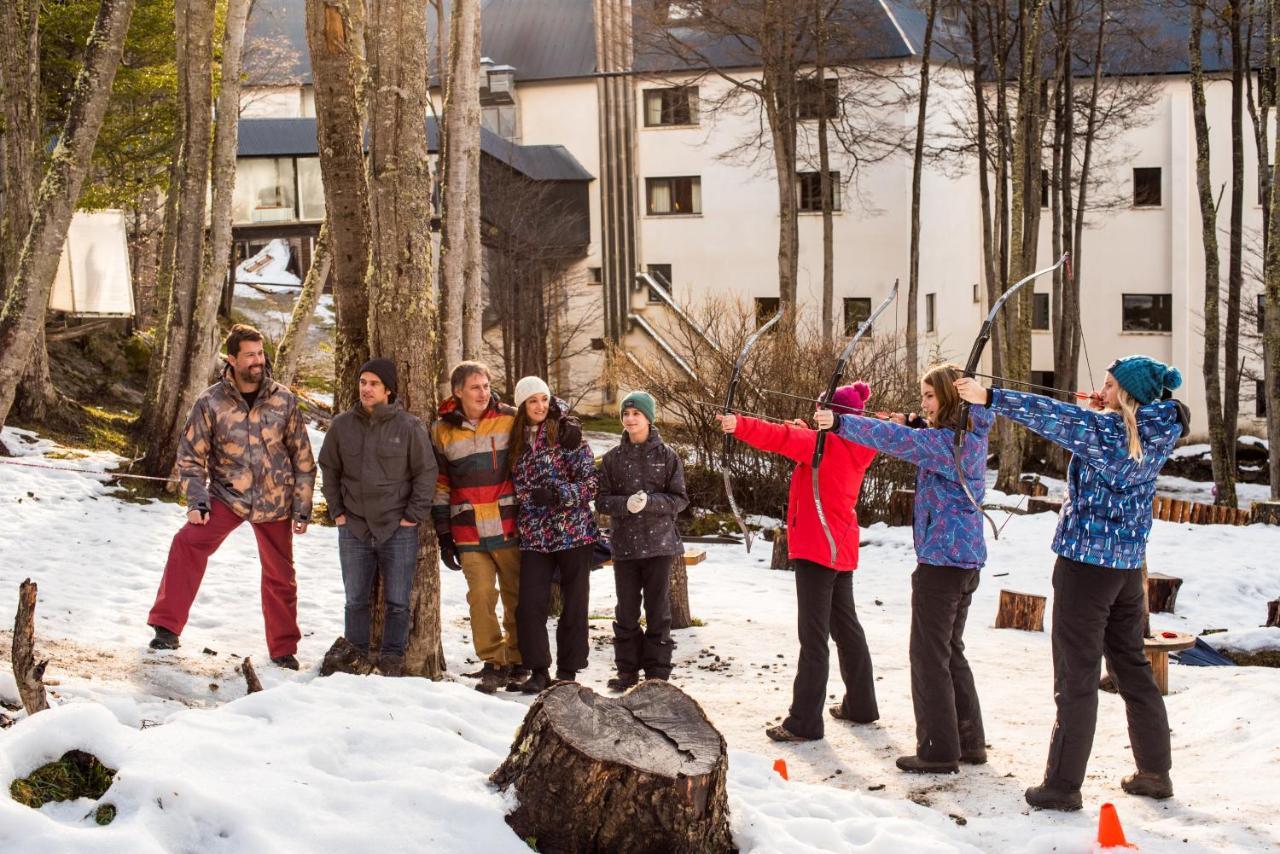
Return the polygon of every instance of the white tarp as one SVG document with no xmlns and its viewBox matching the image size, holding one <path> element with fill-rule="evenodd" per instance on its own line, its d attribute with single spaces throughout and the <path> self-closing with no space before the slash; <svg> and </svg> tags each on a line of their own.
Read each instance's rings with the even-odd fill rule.
<svg viewBox="0 0 1280 854">
<path fill-rule="evenodd" d="M 135 311 L 127 242 L 125 214 L 121 210 L 77 211 L 73 217 L 50 295 L 48 309 L 75 315 L 93 317 L 116 316 L 132 317 Z"/>
<path fill-rule="evenodd" d="M 301 279 L 287 269 L 291 256 L 291 250 L 288 242 L 279 238 L 271 240 L 261 251 L 237 265 L 235 273 L 236 283 L 301 286 Z"/>
</svg>

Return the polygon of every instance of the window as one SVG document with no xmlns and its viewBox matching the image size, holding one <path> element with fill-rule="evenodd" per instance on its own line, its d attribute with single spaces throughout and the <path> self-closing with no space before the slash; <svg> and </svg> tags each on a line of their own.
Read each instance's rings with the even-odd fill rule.
<svg viewBox="0 0 1280 854">
<path fill-rule="evenodd" d="M 936 331 L 936 294 L 932 293 L 925 294 L 925 332 L 931 333 Z"/>
<path fill-rule="evenodd" d="M 1035 385 L 1041 387 L 1040 391 L 1055 387 L 1055 374 L 1053 370 L 1045 371 L 1032 370 L 1030 373 L 1030 382 Z M 1032 389 L 1032 391 L 1037 391 L 1037 389 Z"/>
<path fill-rule="evenodd" d="M 240 158 L 236 164 L 236 181 L 233 199 L 233 221 L 237 223 L 252 222 L 288 222 L 297 220 L 296 199 L 297 182 L 295 172 L 295 159 L 287 157 L 274 158 Z"/>
<path fill-rule="evenodd" d="M 1044 331 L 1050 329 L 1050 295 L 1045 293 L 1033 293 L 1032 329 Z"/>
<path fill-rule="evenodd" d="M 602 351 L 606 349 L 606 343 L 604 338 L 590 338 L 590 348 L 594 351 Z"/>
<path fill-rule="evenodd" d="M 644 123 L 646 127 L 697 125 L 699 120 L 698 109 L 698 87 L 673 87 L 669 88 L 644 90 L 644 102 L 645 112 Z"/>
<path fill-rule="evenodd" d="M 668 294 L 672 294 L 672 264 L 649 264 L 646 271 L 666 290 Z M 649 286 L 648 293 L 648 300 L 651 304 L 664 302 L 653 288 Z"/>
<path fill-rule="evenodd" d="M 1048 169 L 1040 169 L 1040 182 L 1041 186 L 1040 190 L 1041 200 L 1040 204 L 1042 209 L 1046 209 L 1050 207 L 1050 183 Z"/>
<path fill-rule="evenodd" d="M 324 195 L 318 156 L 296 159 L 299 194 L 299 218 L 303 220 L 323 220 L 325 216 Z"/>
<path fill-rule="evenodd" d="M 520 138 L 518 123 L 518 112 L 515 104 L 496 104 L 482 106 L 482 127 L 502 138 L 514 142 L 519 142 Z"/>
<path fill-rule="evenodd" d="M 867 320 L 871 312 L 871 298 L 844 298 L 843 303 L 845 334 L 847 336 L 854 334 L 857 330 L 859 324 Z M 867 335 L 872 334 L 869 329 Z"/>
<path fill-rule="evenodd" d="M 701 214 L 700 178 L 695 176 L 689 177 L 651 178 L 646 180 L 647 196 L 647 213 L 652 216 Z"/>
<path fill-rule="evenodd" d="M 780 304 L 780 299 L 776 297 L 756 297 L 754 300 L 756 327 L 758 328 L 766 323 L 778 312 Z"/>
<path fill-rule="evenodd" d="M 797 176 L 797 189 L 799 212 L 822 212 L 821 193 L 821 172 L 799 172 Z M 831 211 L 841 211 L 840 186 L 840 172 L 830 172 Z"/>
<path fill-rule="evenodd" d="M 666 20 L 670 23 L 688 23 L 696 21 L 701 17 L 700 3 L 695 0 L 668 0 L 666 7 Z"/>
<path fill-rule="evenodd" d="M 1133 207 L 1158 207 L 1162 205 L 1161 188 L 1161 169 L 1157 167 L 1133 168 Z"/>
<path fill-rule="evenodd" d="M 980 297 L 979 284 L 975 282 L 972 286 L 972 301 L 976 304 L 981 302 Z"/>
<path fill-rule="evenodd" d="M 602 267 L 594 266 L 587 268 L 587 285 L 598 286 L 603 285 L 603 272 Z"/>
<path fill-rule="evenodd" d="M 1265 380 L 1256 380 L 1255 401 L 1255 417 L 1260 418 L 1265 418 L 1267 413 L 1267 405 L 1265 384 Z"/>
<path fill-rule="evenodd" d="M 1157 332 L 1172 332 L 1172 294 L 1122 294 L 1122 331 Z"/>
<path fill-rule="evenodd" d="M 835 78 L 824 78 L 822 88 L 815 77 L 797 79 L 796 84 L 796 115 L 798 120 L 817 120 L 822 112 L 824 89 L 825 97 L 826 118 L 836 118 L 839 114 L 839 81 Z"/>
</svg>

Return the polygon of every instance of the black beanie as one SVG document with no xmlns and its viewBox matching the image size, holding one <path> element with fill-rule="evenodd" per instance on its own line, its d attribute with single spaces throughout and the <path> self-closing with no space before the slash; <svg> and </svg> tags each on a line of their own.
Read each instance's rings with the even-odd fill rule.
<svg viewBox="0 0 1280 854">
<path fill-rule="evenodd" d="M 369 360 L 361 366 L 359 374 L 367 373 L 373 373 L 380 379 L 394 400 L 397 393 L 397 372 L 394 362 L 389 359 L 381 358 L 374 358 Z"/>
</svg>

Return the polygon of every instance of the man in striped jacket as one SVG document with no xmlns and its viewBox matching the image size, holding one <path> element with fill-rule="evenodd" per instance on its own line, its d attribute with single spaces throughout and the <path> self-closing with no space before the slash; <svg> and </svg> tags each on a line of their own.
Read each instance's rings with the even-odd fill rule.
<svg viewBox="0 0 1280 854">
<path fill-rule="evenodd" d="M 489 369 L 483 363 L 467 361 L 456 366 L 451 373 L 452 395 L 439 407 L 439 417 L 432 428 L 432 439 L 439 466 L 432 514 L 443 562 L 452 569 L 462 571 L 467 581 L 472 639 L 477 654 L 483 663 L 477 690 L 490 694 L 510 680 L 521 680 L 527 676 L 518 646 L 516 617 L 520 570 L 519 541 L 516 527 L 517 501 L 513 484 L 506 474 L 508 446 L 515 413 L 492 392 Z M 499 597 L 504 611 L 501 623 L 496 615 Z"/>
</svg>

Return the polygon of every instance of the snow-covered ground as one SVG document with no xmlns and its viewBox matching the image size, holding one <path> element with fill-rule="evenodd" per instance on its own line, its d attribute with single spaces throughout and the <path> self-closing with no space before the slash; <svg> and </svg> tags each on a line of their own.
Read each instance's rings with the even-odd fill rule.
<svg viewBox="0 0 1280 854">
<path fill-rule="evenodd" d="M 343 601 L 334 529 L 315 528 L 295 540 L 304 672 L 285 672 L 268 664 L 258 603 L 258 565 L 251 531 L 237 530 L 213 559 L 179 651 L 149 652 L 145 619 L 182 509 L 170 503 L 123 503 L 97 477 L 0 465 L 0 595 L 16 597 L 16 585 L 27 576 L 39 582 L 38 648 L 49 659 L 54 708 L 0 733 L 0 788 L 74 746 L 92 751 L 121 772 L 108 796 L 120 815 L 105 829 L 84 820 L 89 803 L 49 805 L 38 813 L 0 796 L 0 851 L 528 851 L 501 820 L 509 804 L 485 782 L 505 755 L 530 699 L 510 694 L 481 696 L 466 682 L 316 676 L 319 658 L 341 630 Z M 916 777 L 896 772 L 892 760 L 915 747 L 906 655 L 913 556 L 909 528 L 866 528 L 855 593 L 877 670 L 881 722 L 855 728 L 830 720 L 824 742 L 783 746 L 768 741 L 762 730 L 787 712 L 796 651 L 793 576 L 767 569 L 767 549 L 708 545 L 708 561 L 690 569 L 690 599 L 699 627 L 677 632 L 675 683 L 699 701 L 731 745 L 729 789 L 735 842 L 745 851 L 1091 851 L 1100 804 L 1114 801 L 1129 837 L 1146 851 L 1254 851 L 1280 848 L 1275 812 L 1280 784 L 1280 673 L 1272 669 L 1171 667 L 1168 705 L 1173 732 L 1175 799 L 1159 803 L 1122 794 L 1117 780 L 1132 769 L 1122 702 L 1103 693 L 1083 812 L 1068 815 L 1030 811 L 1021 790 L 1040 780 L 1053 714 L 1049 635 L 991 628 L 1000 588 L 1050 594 L 1052 516 L 1014 516 L 994 543 L 965 636 L 984 707 L 991 763 L 947 777 Z M 1257 630 L 1280 585 L 1280 528 L 1195 526 L 1156 522 L 1149 551 L 1151 569 L 1184 578 L 1176 615 L 1153 615 L 1154 629 L 1228 628 L 1262 647 L 1280 645 L 1280 629 Z M 592 575 L 592 662 L 582 681 L 600 691 L 611 672 L 609 616 L 615 599 L 608 570 Z M 443 569 L 444 650 L 452 672 L 471 669 L 464 580 Z M 112 458 L 41 459 L 51 446 L 36 441 L 19 461 L 101 469 Z M 251 655 L 268 690 L 248 698 L 234 664 Z M 770 770 L 774 759 L 786 758 L 792 781 L 784 782 Z M 14 701 L 13 679 L 0 675 L 0 699 Z M 834 659 L 830 693 L 839 691 Z M 25 444 L 6 429 L 8 446 Z"/>
</svg>

